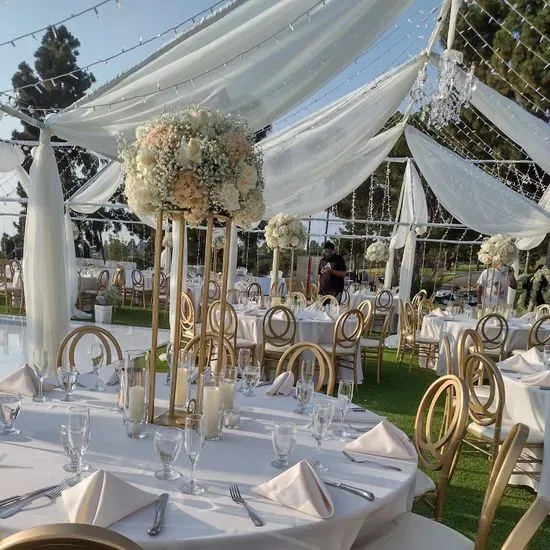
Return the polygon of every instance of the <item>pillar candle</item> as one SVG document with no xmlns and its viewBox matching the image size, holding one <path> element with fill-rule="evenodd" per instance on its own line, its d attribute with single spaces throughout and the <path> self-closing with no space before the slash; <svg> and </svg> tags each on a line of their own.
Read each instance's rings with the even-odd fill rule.
<svg viewBox="0 0 550 550">
<path fill-rule="evenodd" d="M 205 386 L 203 389 L 203 401 L 202 405 L 203 409 L 205 438 L 210 438 L 217 437 L 219 430 L 219 418 L 221 406 L 221 392 L 219 386 Z"/>
<path fill-rule="evenodd" d="M 175 399 L 175 407 L 184 407 L 187 401 L 188 397 L 188 369 L 185 367 L 179 367 L 177 370 L 177 381 Z"/>
<path fill-rule="evenodd" d="M 128 417 L 132 420 L 142 420 L 145 414 L 145 388 L 140 386 L 134 386 L 129 388 L 128 395 L 128 410 Z"/>
<path fill-rule="evenodd" d="M 235 406 L 236 385 L 235 381 L 231 380 L 225 380 L 222 386 L 222 392 L 223 406 L 224 410 L 233 410 Z"/>
</svg>

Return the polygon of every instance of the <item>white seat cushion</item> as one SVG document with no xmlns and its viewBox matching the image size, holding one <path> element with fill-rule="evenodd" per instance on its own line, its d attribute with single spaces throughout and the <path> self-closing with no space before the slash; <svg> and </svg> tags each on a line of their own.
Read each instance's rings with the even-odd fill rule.
<svg viewBox="0 0 550 550">
<path fill-rule="evenodd" d="M 272 344 L 266 342 L 264 350 L 270 352 L 274 352 L 283 354 L 284 352 L 290 348 L 289 344 L 282 346 L 276 346 Z"/>
<path fill-rule="evenodd" d="M 376 348 L 378 348 L 379 344 L 379 340 L 374 339 L 364 338 L 365 339 L 361 339 L 360 344 L 361 347 Z"/>
<path fill-rule="evenodd" d="M 494 435 L 494 426 L 481 426 L 473 422 L 467 426 L 467 431 L 472 434 L 477 436 L 481 436 L 488 439 L 492 439 Z M 529 436 L 527 440 L 527 444 L 544 444 L 544 433 L 531 428 L 529 432 Z M 511 420 L 504 420 L 501 427 L 500 440 L 502 443 L 513 427 L 516 423 Z"/>
<path fill-rule="evenodd" d="M 432 491 L 436 491 L 436 486 L 433 480 L 426 474 L 421 470 L 417 469 L 415 481 L 414 498 L 420 498 L 425 494 Z"/>
<path fill-rule="evenodd" d="M 357 543 L 352 546 L 352 550 L 472 550 L 474 543 L 463 535 L 442 524 L 410 512 L 405 512 L 392 521 L 384 525 L 378 532 L 376 538 L 363 545 Z"/>
<path fill-rule="evenodd" d="M 248 340 L 244 339 L 240 339 L 238 338 L 236 343 L 236 347 L 239 348 L 250 348 L 255 347 L 255 342 Z"/>
</svg>

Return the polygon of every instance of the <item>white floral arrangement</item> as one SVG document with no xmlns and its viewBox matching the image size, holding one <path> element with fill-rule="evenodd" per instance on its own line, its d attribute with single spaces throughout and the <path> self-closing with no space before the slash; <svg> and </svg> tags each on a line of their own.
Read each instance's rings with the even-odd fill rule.
<svg viewBox="0 0 550 550">
<path fill-rule="evenodd" d="M 493 266 L 511 264 L 518 254 L 518 250 L 513 242 L 511 237 L 501 234 L 497 234 L 485 239 L 482 244 L 478 253 L 478 258 L 481 263 L 487 266 Z"/>
<path fill-rule="evenodd" d="M 387 262 L 389 255 L 389 248 L 387 243 L 383 241 L 375 241 L 367 247 L 365 253 L 365 257 L 366 261 L 374 263 L 380 263 Z"/>
<path fill-rule="evenodd" d="M 294 215 L 278 214 L 270 219 L 266 227 L 265 232 L 266 241 L 269 248 L 273 249 L 277 248 L 282 249 L 296 248 L 304 245 L 306 238 L 306 232 L 298 217 Z"/>
<path fill-rule="evenodd" d="M 248 227 L 262 218 L 265 208 L 263 197 L 262 155 L 254 146 L 254 139 L 243 119 L 230 115 L 223 115 L 192 104 L 177 113 L 165 114 L 155 117 L 136 129 L 136 142 L 129 144 L 121 140 L 119 153 L 124 166 L 125 178 L 125 192 L 130 208 L 138 214 L 153 214 L 161 208 L 167 211 L 183 211 L 187 222 L 194 225 L 198 224 L 209 214 L 231 217 L 236 225 Z"/>
<path fill-rule="evenodd" d="M 214 231 L 212 244 L 215 250 L 220 250 L 224 248 L 225 244 L 225 230 L 221 229 L 215 229 Z"/>
<path fill-rule="evenodd" d="M 163 239 L 162 244 L 163 248 L 173 248 L 173 237 L 171 232 L 166 232 Z"/>
</svg>

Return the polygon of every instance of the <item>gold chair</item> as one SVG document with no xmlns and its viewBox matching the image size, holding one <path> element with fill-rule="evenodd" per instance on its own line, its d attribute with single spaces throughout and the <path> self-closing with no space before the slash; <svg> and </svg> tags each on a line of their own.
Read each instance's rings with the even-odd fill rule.
<svg viewBox="0 0 550 550">
<path fill-rule="evenodd" d="M 439 481 L 437 487 L 432 479 L 421 470 L 417 470 L 415 485 L 415 499 L 424 501 L 434 509 L 434 518 L 438 523 L 442 521 L 446 493 L 453 473 L 461 442 L 468 418 L 468 393 L 466 385 L 460 378 L 450 374 L 442 377 L 433 382 L 424 395 L 419 405 L 415 422 L 413 441 L 418 454 L 420 465 L 433 472 L 439 472 Z M 443 417 L 436 417 L 439 411 Z"/>
<path fill-rule="evenodd" d="M 533 503 L 517 524 L 506 540 L 500 550 L 510 550 L 527 549 L 531 540 L 541 526 L 545 521 L 550 513 L 550 498 L 544 496 L 538 495 Z"/>
<path fill-rule="evenodd" d="M 528 337 L 527 350 L 536 347 L 540 350 L 544 349 L 544 345 L 550 344 L 550 315 L 546 315 L 538 318 L 531 328 Z"/>
<path fill-rule="evenodd" d="M 286 363 L 286 370 L 294 373 L 294 379 L 297 381 L 299 377 L 298 360 L 304 352 L 309 352 L 313 354 L 316 366 L 319 371 L 315 388 L 315 392 L 320 392 L 326 380 L 327 382 L 326 395 L 332 395 L 334 389 L 335 375 L 333 365 L 328 354 L 322 347 L 317 344 L 309 342 L 299 342 L 287 349 L 281 357 L 278 363 L 275 377 L 285 370 Z"/>
<path fill-rule="evenodd" d="M 180 324 L 181 328 L 180 333 L 180 342 L 185 343 L 196 337 L 196 331 L 199 330 L 200 325 L 196 325 L 196 314 L 195 307 L 191 293 L 188 291 L 182 292 L 181 299 L 181 309 Z"/>
<path fill-rule="evenodd" d="M 354 550 L 424 550 L 429 549 L 466 550 L 487 550 L 489 542 L 489 538 L 499 503 L 502 499 L 514 467 L 529 434 L 529 427 L 518 423 L 512 429 L 504 442 L 492 469 L 479 521 L 475 542 L 441 523 L 410 512 L 403 513 L 390 523 L 385 525 L 377 534 L 370 538 L 369 543 L 363 545 L 355 543 Z M 533 512 L 532 525 L 528 518 L 529 530 L 521 540 L 529 540 L 534 530 L 533 525 L 541 520 L 541 509 L 544 510 L 544 504 L 537 506 L 537 513 Z M 519 550 L 525 547 L 505 545 L 506 550 Z M 506 544 L 512 539 L 516 525 Z"/>
<path fill-rule="evenodd" d="M 349 308 L 350 306 L 350 295 L 348 290 L 344 289 L 342 292 L 340 299 L 340 305 L 345 308 Z"/>
<path fill-rule="evenodd" d="M 311 283 L 310 286 L 310 290 L 309 294 L 311 303 L 312 302 L 314 302 L 318 299 L 319 295 L 319 287 L 316 283 Z"/>
<path fill-rule="evenodd" d="M 393 296 L 390 290 L 385 289 L 378 292 L 375 297 L 374 304 L 374 319 L 372 329 L 375 329 L 377 324 L 383 325 L 384 320 L 392 308 L 393 304 Z"/>
<path fill-rule="evenodd" d="M 541 305 L 536 307 L 535 310 L 535 320 L 537 320 L 545 316 L 550 316 L 550 304 L 543 304 Z"/>
<path fill-rule="evenodd" d="M 237 353 L 241 349 L 249 349 L 252 358 L 255 358 L 256 344 L 252 341 L 244 339 L 238 338 L 238 318 L 234 308 L 230 303 L 225 303 L 224 337 L 229 339 Z M 219 335 L 222 303 L 220 300 L 216 300 L 209 306 L 207 316 L 208 321 L 207 330 Z"/>
<path fill-rule="evenodd" d="M 389 333 L 389 327 L 392 315 L 390 314 L 386 316 L 379 339 L 369 338 L 362 338 L 360 342 L 360 346 L 362 357 L 362 365 L 364 360 L 365 364 L 368 365 L 368 360 L 373 359 L 376 361 L 377 383 L 380 383 L 381 379 L 381 370 L 383 361 L 385 345 L 385 341 Z M 363 313 L 365 325 L 370 325 L 374 314 L 372 302 L 365 300 L 370 306 L 370 310 L 366 308 L 360 311 L 367 311 L 367 314 Z M 368 336 L 369 332 L 366 327 L 362 332 Z"/>
<path fill-rule="evenodd" d="M 253 282 L 247 286 L 246 291 L 246 295 L 250 298 L 262 297 L 263 293 L 262 288 L 260 284 L 256 282 Z"/>
<path fill-rule="evenodd" d="M 167 312 L 169 308 L 169 304 L 170 300 L 169 295 L 169 277 L 166 276 L 162 270 L 159 274 L 160 275 L 159 286 L 159 308 Z M 150 294 L 150 306 L 152 309 L 153 297 L 153 292 L 151 291 L 145 290 L 145 295 Z M 154 278 L 153 280 L 153 287 L 154 285 Z"/>
<path fill-rule="evenodd" d="M 238 304 L 241 293 L 239 290 L 235 289 L 229 289 L 226 294 L 226 299 L 227 303 L 234 305 Z"/>
<path fill-rule="evenodd" d="M 127 293 L 126 286 L 125 271 L 122 266 L 118 266 L 113 273 L 112 279 L 112 283 L 117 289 L 118 293 L 122 300 L 121 306 L 124 306 L 125 301 Z"/>
<path fill-rule="evenodd" d="M 465 359 L 469 353 L 475 353 L 483 355 L 484 351 L 483 341 L 480 334 L 475 329 L 466 329 L 459 337 L 457 347 L 457 356 L 458 372 L 459 376 L 463 378 L 464 376 L 463 368 Z"/>
<path fill-rule="evenodd" d="M 411 305 L 412 303 L 413 308 L 418 308 L 419 305 L 421 301 L 427 299 L 428 293 L 425 289 L 421 289 L 411 300 Z"/>
<path fill-rule="evenodd" d="M 7 282 L 5 289 L 6 295 L 6 303 L 8 307 L 12 307 L 17 304 L 20 313 L 23 311 L 25 298 L 24 293 L 23 271 L 20 261 L 14 260 L 10 263 L 9 267 L 11 274 L 11 281 Z"/>
<path fill-rule="evenodd" d="M 129 305 L 134 306 L 134 300 L 141 301 L 144 309 L 146 307 L 145 288 L 145 279 L 142 271 L 136 269 L 133 270 L 131 275 L 132 281 L 131 301 Z"/>
<path fill-rule="evenodd" d="M 359 304 L 357 308 L 363 315 L 364 319 L 363 332 L 363 336 L 367 337 L 370 333 L 372 324 L 374 317 L 374 306 L 372 300 L 366 299 Z"/>
<path fill-rule="evenodd" d="M 328 305 L 330 309 L 335 308 L 337 311 L 340 305 L 336 297 L 335 297 L 331 295 L 319 295 L 318 300 L 319 303 L 324 307 Z"/>
<path fill-rule="evenodd" d="M 296 304 L 300 306 L 305 308 L 307 305 L 307 299 L 305 295 L 301 292 L 291 292 L 288 298 L 288 302 L 291 306 Z"/>
<path fill-rule="evenodd" d="M 269 309 L 264 317 L 262 325 L 262 341 L 259 356 L 262 369 L 265 371 L 267 364 L 278 364 L 283 354 L 294 344 L 296 335 L 296 320 L 291 310 L 285 306 L 279 305 Z M 279 320 L 274 316 L 281 317 Z"/>
<path fill-rule="evenodd" d="M 506 320 L 502 315 L 495 313 L 491 313 L 481 318 L 476 325 L 476 330 L 481 336 L 484 348 L 484 354 L 494 360 L 501 361 L 506 358 L 505 350 L 508 334 L 508 324 Z"/>
<path fill-rule="evenodd" d="M 207 332 L 205 336 L 205 343 L 206 349 L 205 364 L 215 369 L 217 364 L 217 359 L 219 351 L 218 344 L 218 334 L 211 332 Z M 226 337 L 223 337 L 223 353 L 224 353 L 222 365 L 224 369 L 229 366 L 233 366 L 237 364 L 236 353 L 231 341 Z M 198 335 L 190 340 L 186 345 L 184 349 L 186 351 L 192 351 L 195 356 L 195 362 L 197 362 L 199 357 L 199 350 L 201 343 L 201 337 Z"/>
<path fill-rule="evenodd" d="M 220 284 L 216 281 L 214 280 L 210 280 L 209 284 L 208 293 L 208 303 L 210 304 L 216 300 L 220 300 L 221 296 L 221 289 Z"/>
<path fill-rule="evenodd" d="M 358 309 L 351 309 L 340 315 L 336 322 L 333 335 L 333 340 L 332 344 L 324 344 L 320 346 L 328 352 L 333 363 L 337 376 L 339 367 L 351 369 L 353 374 L 353 383 L 357 386 L 357 374 L 356 363 L 360 345 L 364 322 L 363 315 Z"/>
<path fill-rule="evenodd" d="M 452 356 L 450 342 L 448 335 L 444 335 L 442 340 L 442 344 L 445 361 L 446 373 L 447 375 L 451 375 L 455 374 L 453 371 Z"/>
<path fill-rule="evenodd" d="M 108 529 L 96 526 L 78 523 L 61 523 L 38 526 L 14 534 L 0 541 L 0 550 L 70 550 L 144 550 L 141 546 L 126 537 Z"/>
<path fill-rule="evenodd" d="M 74 329 L 65 337 L 61 343 L 57 354 L 56 363 L 56 367 L 63 366 L 64 358 L 68 359 L 68 365 L 76 367 L 75 356 L 76 347 L 83 337 L 90 335 L 96 337 L 101 343 L 105 353 L 105 365 L 113 363 L 113 351 L 116 356 L 116 360 L 121 361 L 123 357 L 121 348 L 114 335 L 105 329 L 94 325 L 85 325 L 87 326 L 78 327 Z"/>
<path fill-rule="evenodd" d="M 426 298 L 418 301 L 416 305 L 411 300 L 411 305 L 416 309 L 417 329 L 421 330 L 424 316 L 432 312 L 435 308 L 434 303 Z"/>
</svg>

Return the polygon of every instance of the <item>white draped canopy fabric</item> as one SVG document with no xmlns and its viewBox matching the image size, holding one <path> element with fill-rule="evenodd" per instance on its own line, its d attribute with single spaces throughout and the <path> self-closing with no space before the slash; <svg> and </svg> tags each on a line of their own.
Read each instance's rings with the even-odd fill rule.
<svg viewBox="0 0 550 550">
<path fill-rule="evenodd" d="M 517 238 L 539 236 L 550 231 L 550 214 L 540 206 L 512 190 L 499 181 L 411 126 L 407 126 L 405 131 L 408 144 L 417 165 L 441 204 L 453 217 L 465 225 L 485 235 L 506 234 Z"/>
<path fill-rule="evenodd" d="M 516 245 L 518 249 L 523 250 L 530 250 L 540 245 L 546 236 L 546 233 L 541 233 L 540 235 L 532 237 L 527 237 L 516 240 Z M 550 187 L 548 187 L 543 194 L 538 204 L 547 211 L 550 211 Z"/>
</svg>

